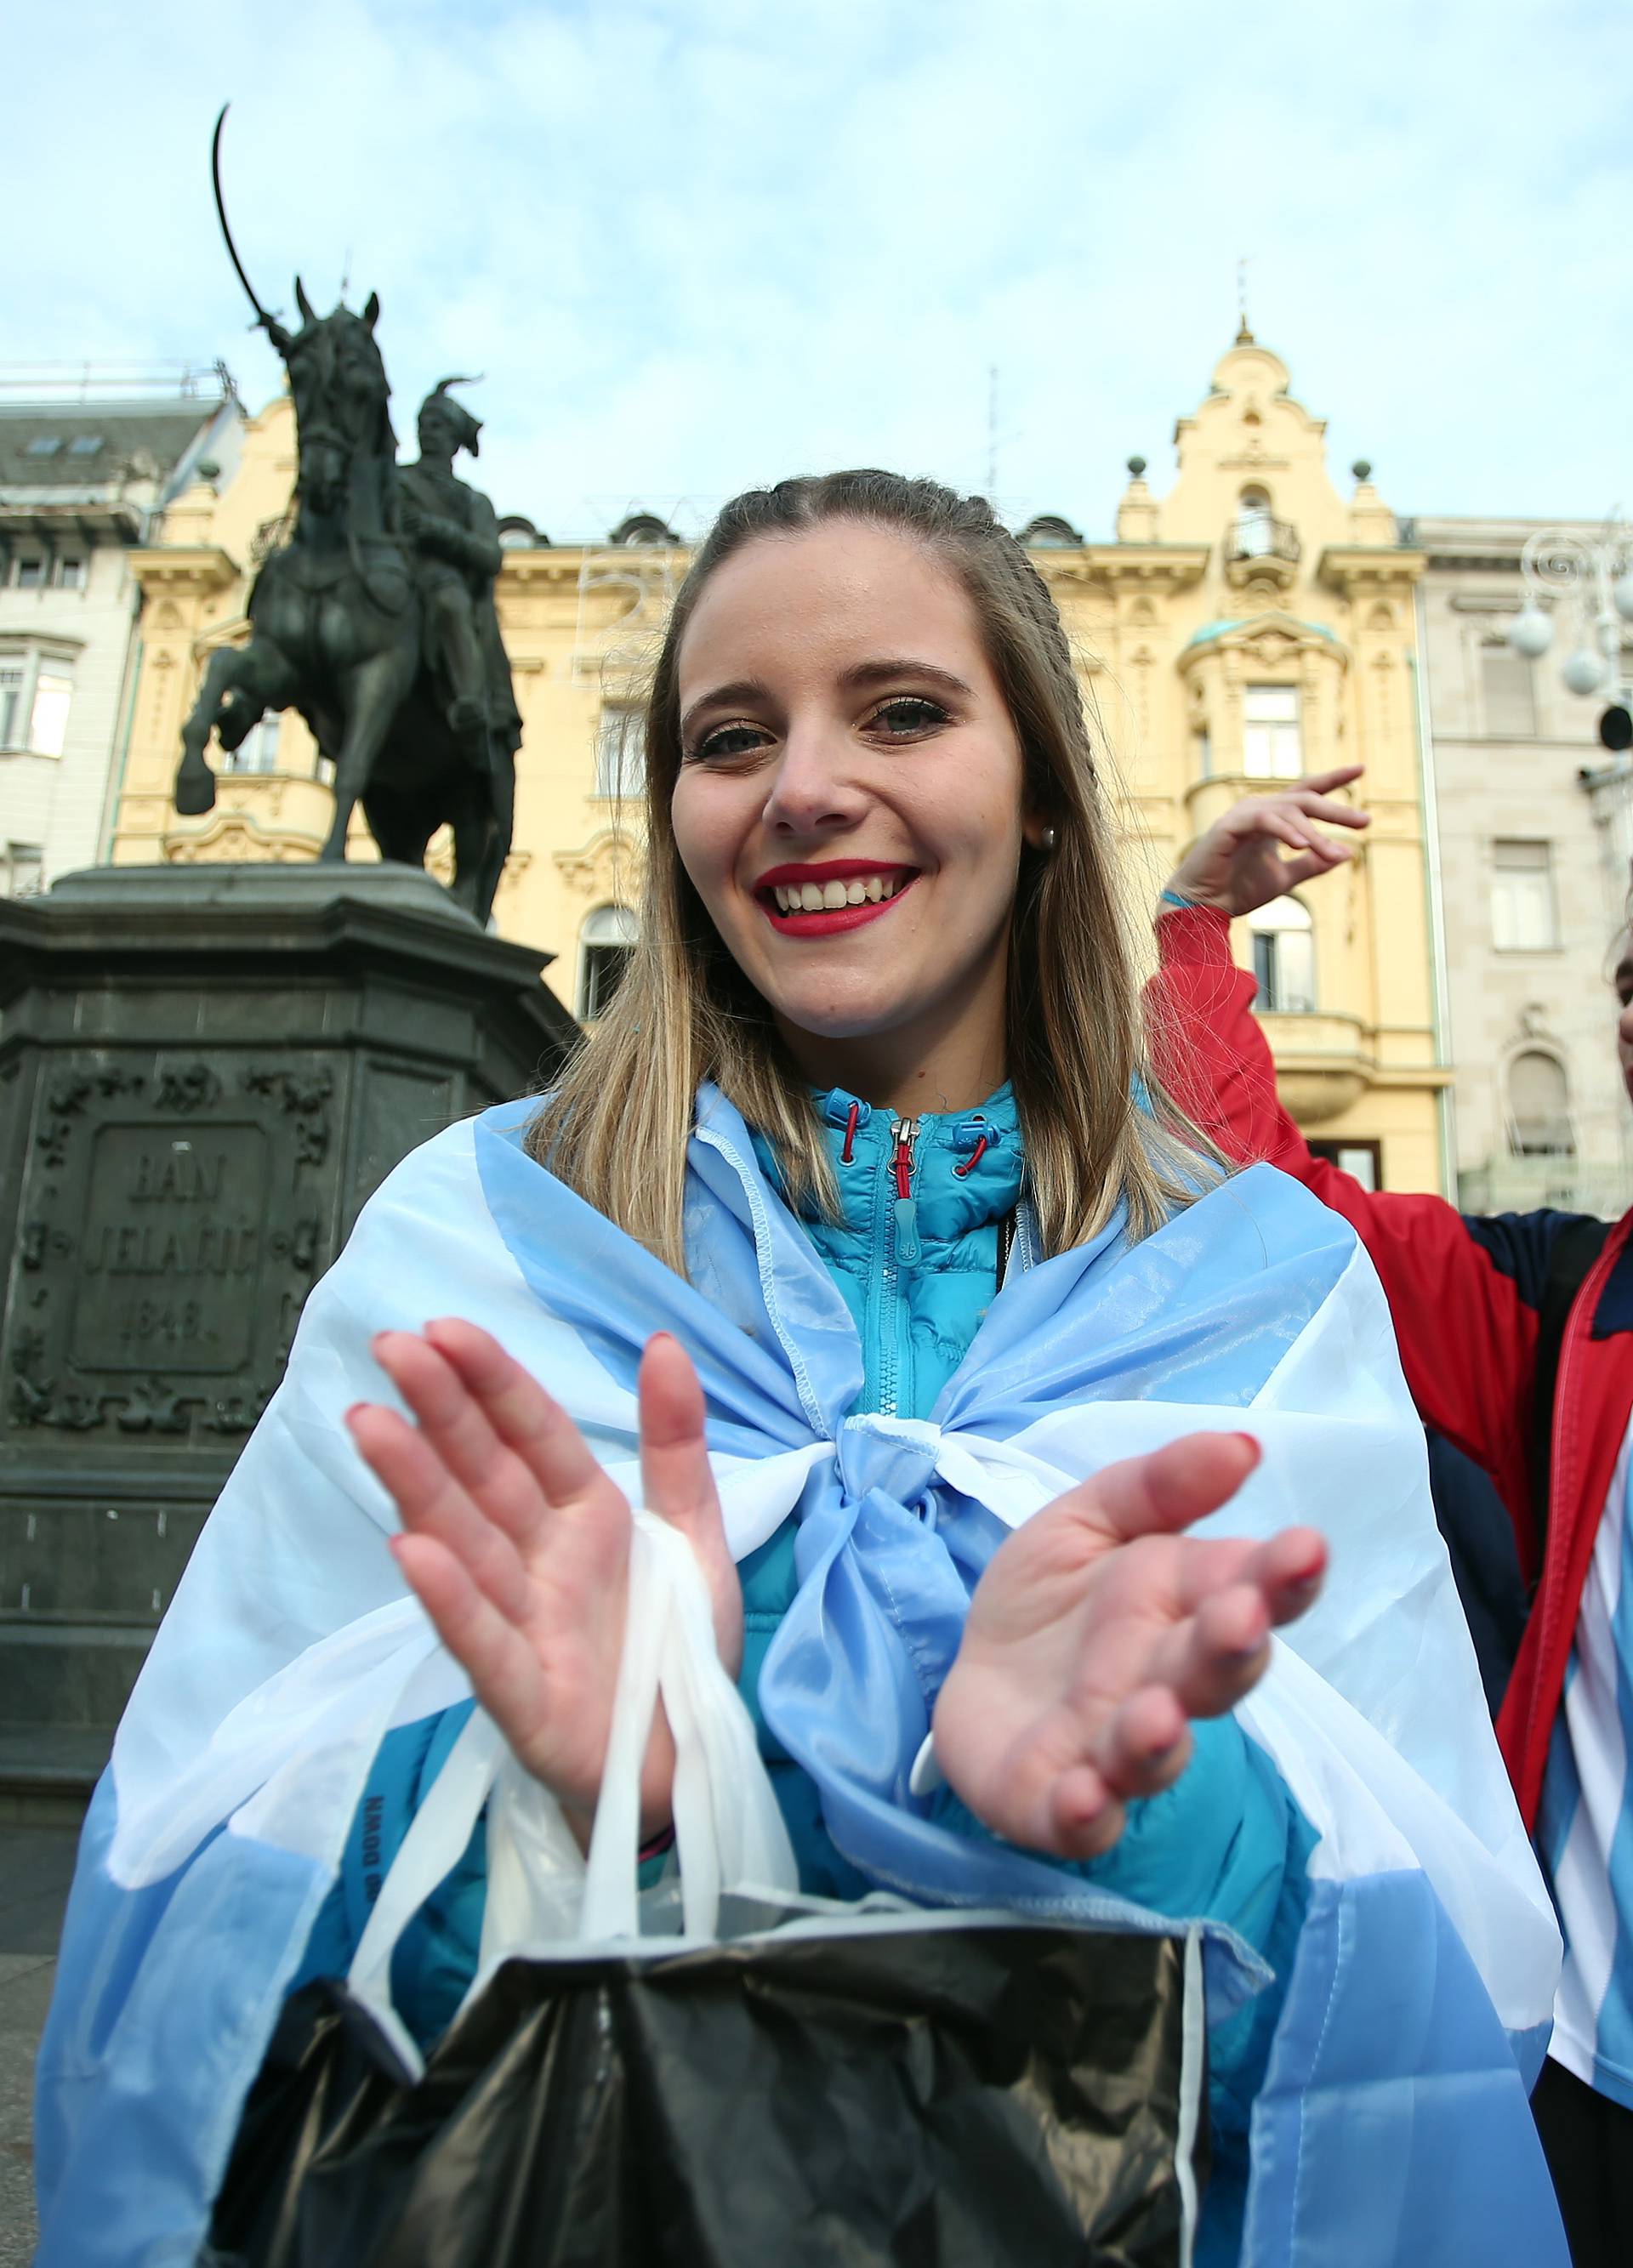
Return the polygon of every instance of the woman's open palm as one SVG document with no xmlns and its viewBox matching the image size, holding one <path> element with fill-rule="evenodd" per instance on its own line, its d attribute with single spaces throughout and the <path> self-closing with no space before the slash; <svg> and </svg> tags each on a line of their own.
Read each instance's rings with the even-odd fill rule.
<svg viewBox="0 0 1633 2268">
<path fill-rule="evenodd" d="M 977 1586 L 958 1654 L 935 1705 L 935 1758 L 955 1792 L 989 1828 L 1011 1840 L 1074 1859 L 1097 1855 L 1119 1838 L 1127 1800 L 1156 1793 L 1179 1778 L 1192 1753 L 1187 1719 L 1224 1713 L 1252 1687 L 1267 1666 L 1270 1629 L 1294 1618 L 1314 1601 L 1326 1567 L 1326 1543 L 1315 1529 L 1289 1528 L 1266 1543 L 1186 1537 L 1180 1531 L 1230 1498 L 1259 1462 L 1259 1446 L 1245 1434 L 1199 1433 L 1108 1468 L 1061 1497 L 1003 1542 Z"/>
<path fill-rule="evenodd" d="M 1371 825 L 1371 814 L 1337 799 L 1336 792 L 1357 781 L 1363 767 L 1347 765 L 1251 795 L 1238 801 L 1192 846 L 1171 877 L 1167 887 L 1176 896 L 1236 916 L 1248 915 L 1312 880 L 1352 860 L 1353 846 L 1324 831 L 1323 823 L 1362 833 Z"/>
<path fill-rule="evenodd" d="M 373 1350 L 417 1422 L 381 1405 L 357 1404 L 346 1419 L 360 1453 L 396 1501 L 404 1530 L 391 1544 L 403 1574 L 516 1756 L 584 1826 L 593 1816 L 601 1783 L 622 1649 L 632 1521 L 627 1501 L 595 1458 L 573 1420 L 488 1333 L 466 1322 L 433 1322 L 422 1333 L 383 1332 Z M 726 1541 L 706 1447 L 704 1398 L 690 1359 L 671 1337 L 651 1340 L 639 1369 L 639 1395 L 643 1500 L 691 1541 L 709 1586 L 721 1660 L 735 1675 L 743 1647 L 742 1591 Z M 669 1822 L 674 1756 L 668 1727 L 660 1712 L 642 1771 L 642 1831 L 652 1834 Z"/>
</svg>

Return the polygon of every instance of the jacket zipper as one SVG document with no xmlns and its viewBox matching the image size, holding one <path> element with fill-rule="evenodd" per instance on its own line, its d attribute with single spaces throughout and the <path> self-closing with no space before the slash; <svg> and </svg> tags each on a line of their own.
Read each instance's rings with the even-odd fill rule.
<svg viewBox="0 0 1633 2268">
<path fill-rule="evenodd" d="M 918 1121 L 892 1119 L 889 1171 L 893 1187 L 891 1229 L 883 1270 L 883 1314 L 880 1415 L 897 1415 L 899 1380 L 898 1301 L 905 1297 L 899 1284 L 899 1268 L 916 1264 L 921 1254 L 916 1202 L 912 1185 Z"/>
</svg>

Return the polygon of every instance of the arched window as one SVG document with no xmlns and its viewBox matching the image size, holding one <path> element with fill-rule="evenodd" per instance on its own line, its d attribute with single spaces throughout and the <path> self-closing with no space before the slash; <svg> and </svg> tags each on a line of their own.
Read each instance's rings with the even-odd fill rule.
<svg viewBox="0 0 1633 2268">
<path fill-rule="evenodd" d="M 1244 490 L 1239 499 L 1235 526 L 1234 556 L 1238 558 L 1264 557 L 1273 550 L 1275 526 L 1268 494 L 1261 488 L 1254 487 Z"/>
<path fill-rule="evenodd" d="M 1027 548 L 1060 549 L 1078 547 L 1083 542 L 1082 534 L 1063 515 L 1042 514 L 1032 519 L 1019 533 L 1019 541 Z"/>
<path fill-rule="evenodd" d="M 1254 1006 L 1275 1012 L 1310 1012 L 1316 1006 L 1313 940 L 1310 913 L 1296 897 L 1283 895 L 1247 917 L 1252 940 L 1253 967 L 1259 988 Z"/>
<path fill-rule="evenodd" d="M 1515 1056 L 1508 1066 L 1506 1123 L 1510 1147 L 1515 1155 L 1569 1156 L 1576 1152 L 1567 1071 L 1557 1057 L 1540 1049 L 1528 1049 Z"/>
<path fill-rule="evenodd" d="M 578 1013 L 582 1022 L 592 1022 L 606 1011 L 622 976 L 639 931 L 636 916 L 626 907 L 610 904 L 596 908 L 587 917 L 581 933 L 581 951 Z"/>
<path fill-rule="evenodd" d="M 625 517 L 610 534 L 609 541 L 612 546 L 671 548 L 677 547 L 681 541 L 678 534 L 657 515 L 643 512 L 635 512 Z"/>
</svg>

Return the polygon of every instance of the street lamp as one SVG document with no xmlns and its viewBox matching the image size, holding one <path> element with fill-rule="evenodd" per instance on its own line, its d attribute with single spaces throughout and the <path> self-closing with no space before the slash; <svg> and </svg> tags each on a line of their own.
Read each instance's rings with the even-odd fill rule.
<svg viewBox="0 0 1633 2268">
<path fill-rule="evenodd" d="M 1583 696 L 1606 691 L 1610 702 L 1600 718 L 1599 735 L 1606 747 L 1620 752 L 1633 745 L 1633 698 L 1625 683 L 1622 656 L 1622 623 L 1633 622 L 1633 532 L 1614 520 L 1593 539 L 1561 527 L 1535 531 L 1524 543 L 1521 563 L 1526 594 L 1525 606 L 1508 629 L 1508 644 L 1514 652 L 1533 660 L 1548 652 L 1553 639 L 1554 620 L 1538 601 L 1544 593 L 1573 600 L 1578 641 L 1559 668 L 1561 680 L 1570 691 Z"/>
</svg>

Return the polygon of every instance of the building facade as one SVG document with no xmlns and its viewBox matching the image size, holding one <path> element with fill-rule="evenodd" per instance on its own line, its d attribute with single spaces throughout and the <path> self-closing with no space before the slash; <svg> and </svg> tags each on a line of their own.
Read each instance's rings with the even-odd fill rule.
<svg viewBox="0 0 1633 2268">
<path fill-rule="evenodd" d="M 0 405 L 0 895 L 32 895 L 63 873 L 100 858 L 111 815 L 114 770 L 123 750 L 132 685 L 133 633 L 141 597 L 130 558 L 167 504 L 205 466 L 222 482 L 236 469 L 241 411 L 218 389 L 205 397 Z"/>
<path fill-rule="evenodd" d="M 1559 622 L 1553 653 L 1534 662 L 1510 651 L 1505 632 L 1525 601 L 1520 553 L 1539 522 L 1419 517 L 1408 527 L 1426 560 L 1420 600 L 1436 801 L 1459 1196 L 1467 1208 L 1489 1212 L 1550 1204 L 1616 1215 L 1633 1181 L 1633 1131 L 1615 1049 L 1615 999 L 1608 980 L 1625 915 L 1633 844 L 1632 766 L 1607 756 L 1596 734 L 1604 696 L 1569 692 L 1558 670 L 1573 641 Z M 1590 542 L 1603 531 L 1583 524 L 1571 531 Z"/>
<path fill-rule="evenodd" d="M 1415 718 L 1414 584 L 1422 564 L 1368 481 L 1341 497 L 1326 468 L 1322 426 L 1289 395 L 1287 368 L 1245 331 L 1216 367 L 1207 399 L 1177 425 L 1178 476 L 1159 499 L 1136 460 L 1111 542 L 1089 541 L 1065 517 L 1042 516 L 1023 533 L 1066 619 L 1147 903 L 1181 850 L 1240 794 L 1312 768 L 1364 760 L 1374 830 L 1355 866 L 1244 929 L 1289 1101 L 1313 1137 L 1388 1186 L 1441 1186 L 1440 1066 L 1432 981 L 1423 790 Z M 518 762 L 516 845 L 494 909 L 503 932 L 555 952 L 550 979 L 574 1013 L 594 1016 L 634 931 L 637 887 L 639 689 L 686 559 L 683 547 L 659 519 L 638 513 L 599 542 L 546 542 L 521 519 L 501 519 L 504 560 L 496 595 L 525 730 Z M 203 820 L 179 820 L 169 797 L 182 725 L 212 647 L 246 636 L 245 603 L 257 559 L 284 523 L 294 471 L 293 408 L 284 397 L 248 424 L 238 480 L 180 495 L 133 565 L 144 591 L 143 667 L 112 846 L 115 860 L 311 858 L 327 828 L 328 788 L 299 719 L 270 720 L 221 774 L 218 806 Z"/>
</svg>

